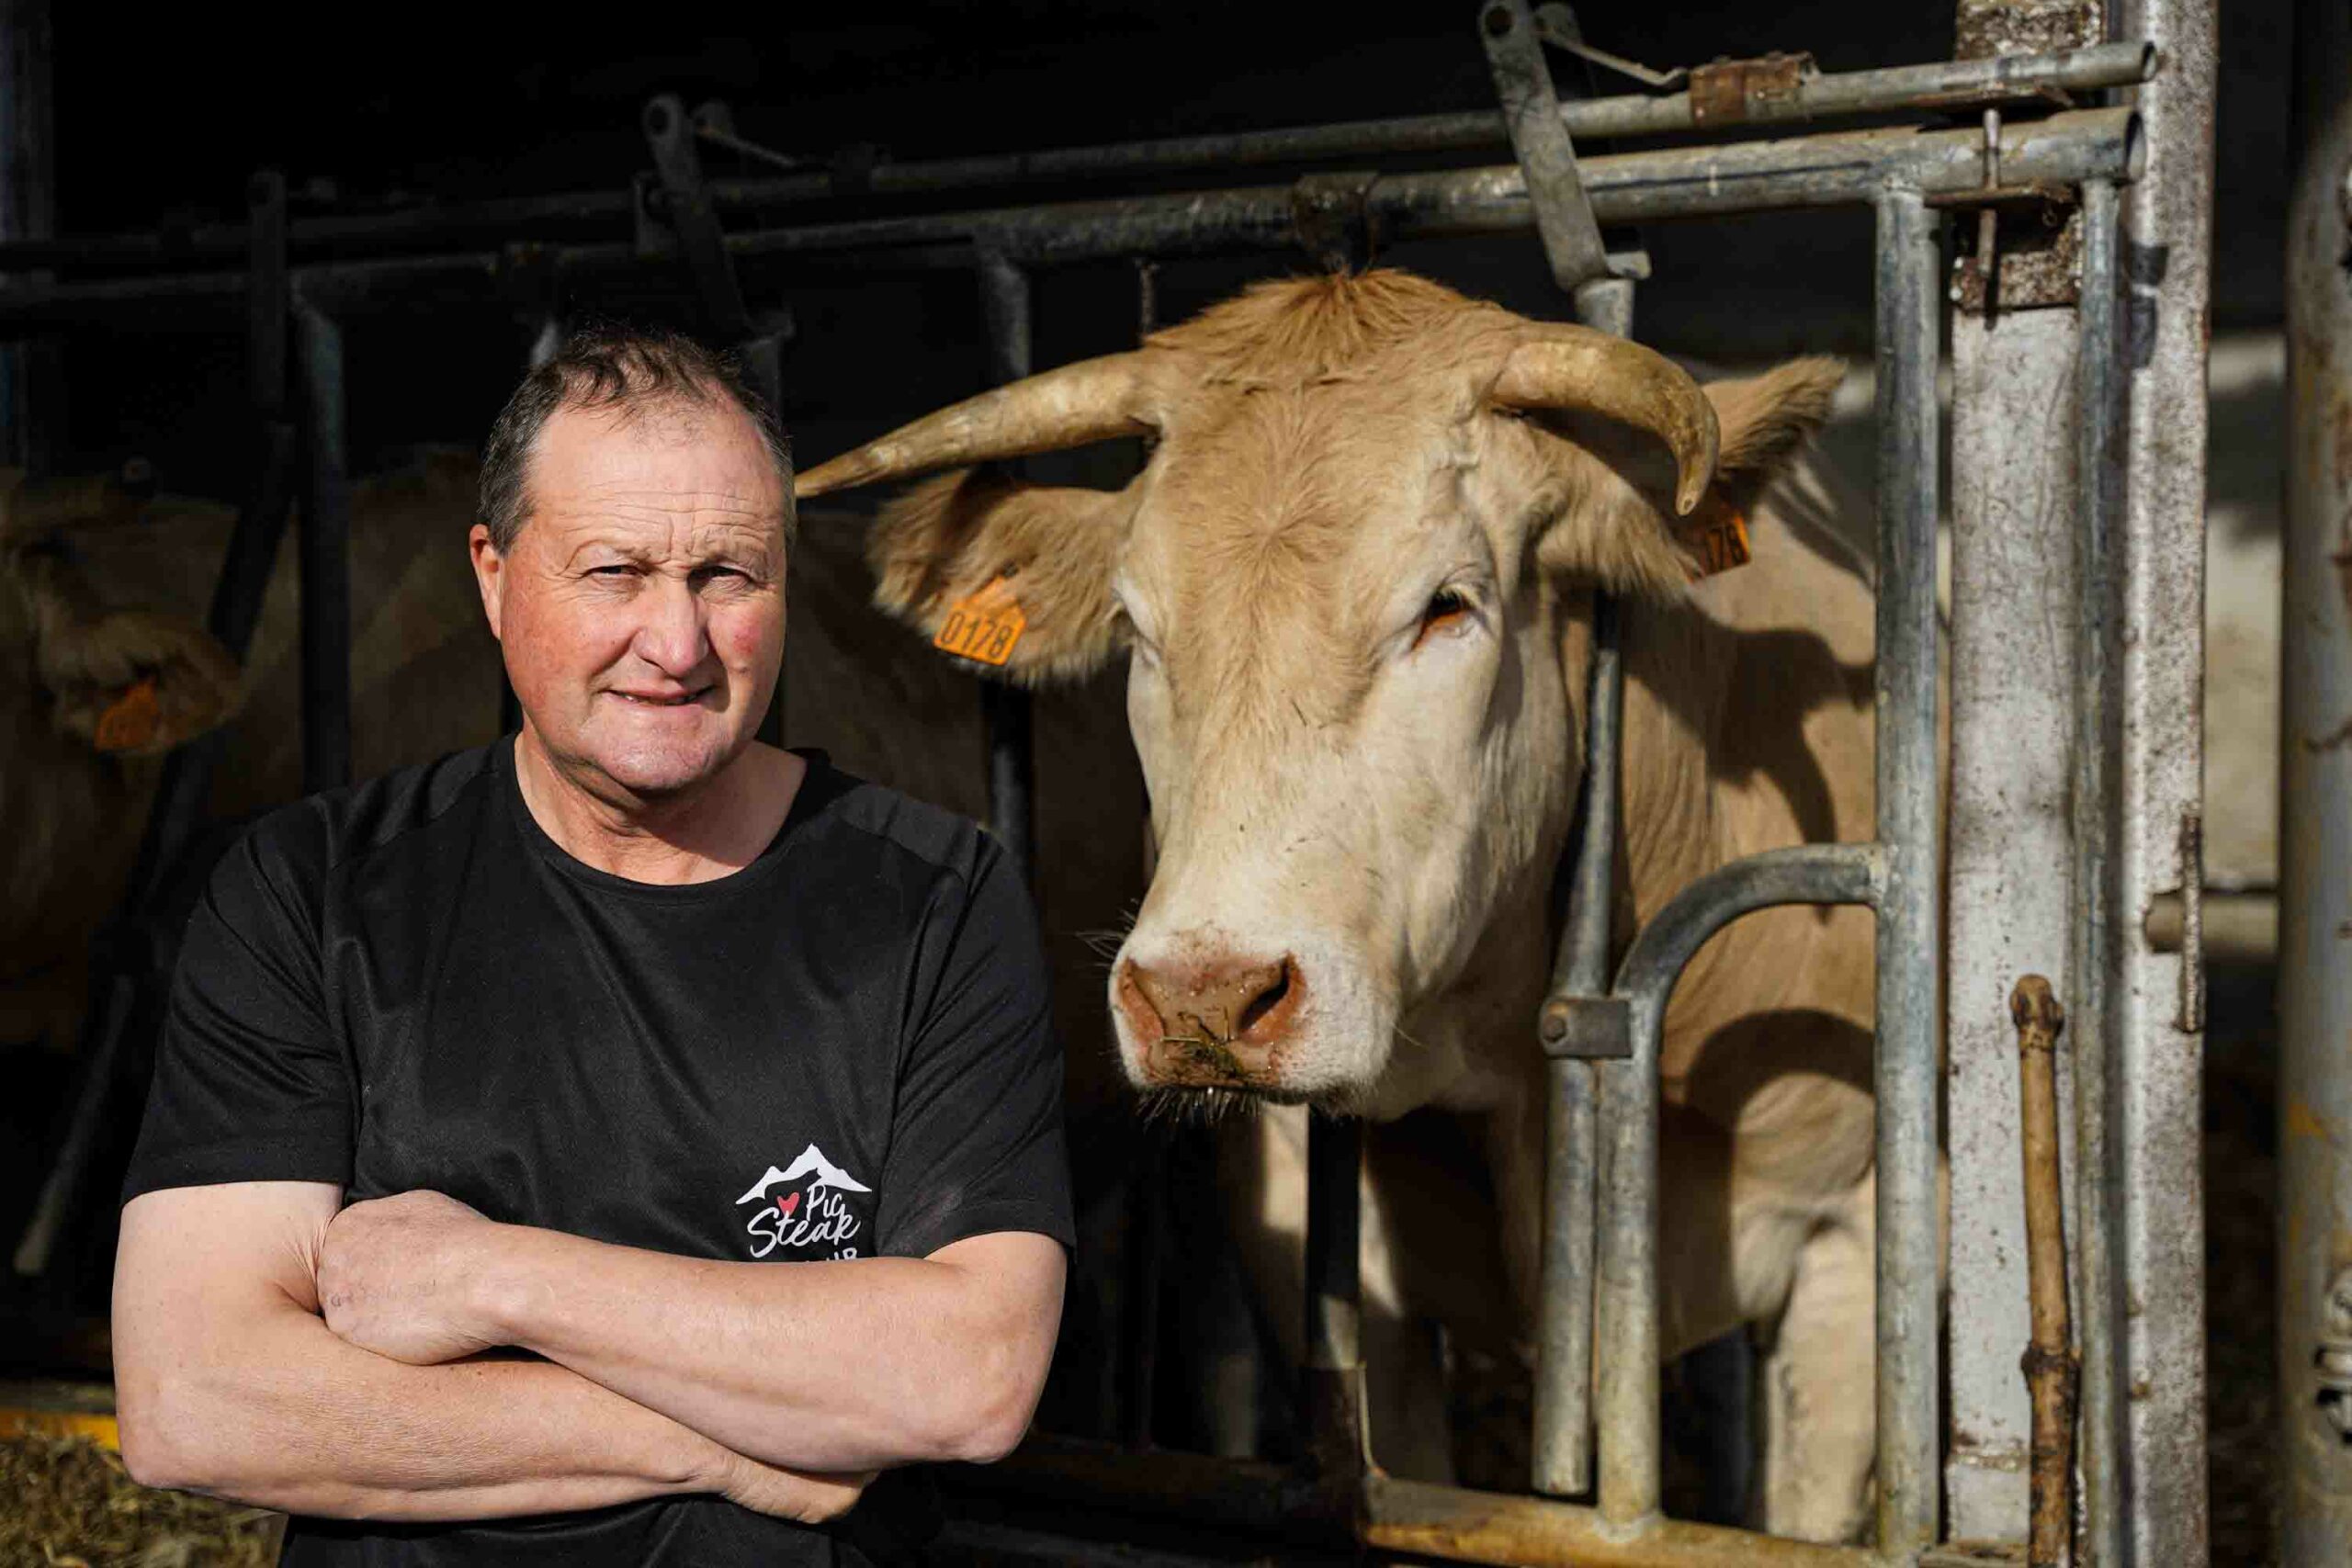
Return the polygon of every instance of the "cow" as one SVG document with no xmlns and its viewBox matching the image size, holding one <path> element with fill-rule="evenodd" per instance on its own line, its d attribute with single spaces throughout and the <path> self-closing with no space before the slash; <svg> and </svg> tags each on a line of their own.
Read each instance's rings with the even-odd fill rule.
<svg viewBox="0 0 2352 1568">
<path fill-rule="evenodd" d="M 89 942 L 128 874 L 144 807 L 163 752 L 217 726 L 233 713 L 241 694 L 239 665 L 197 620 L 166 610 L 109 600 L 100 592 L 80 554 L 91 541 L 135 522 L 141 502 L 117 476 L 34 480 L 12 469 L 0 473 L 0 819 L 9 824 L 0 864 L 0 1042 L 70 1034 L 84 996 Z"/>
<path fill-rule="evenodd" d="M 1436 1318 L 1457 1345 L 1528 1348 L 1535 1312 L 1544 1158 L 1544 1063 L 1532 1037 L 1555 934 L 1548 902 L 1582 778 L 1582 716 L 1595 593 L 1622 597 L 1627 682 L 1617 927 L 1622 939 L 1697 876 L 1759 850 L 1872 833 L 1871 592 L 1861 573 L 1782 515 L 1776 487 L 1827 411 L 1841 367 L 1818 358 L 1705 387 L 1652 351 L 1569 325 L 1538 323 L 1399 270 L 1261 283 L 1128 352 L 1057 368 L 938 412 L 800 475 L 800 496 L 922 478 L 884 509 L 870 543 L 880 605 L 926 635 L 957 614 L 1021 611 L 1001 675 L 1034 687 L 1089 676 L 1125 656 L 1127 719 L 1147 785 L 1159 864 L 1106 982 L 1120 1070 L 1148 1096 L 1261 1101 L 1240 1144 L 1248 1252 L 1277 1324 L 1296 1318 L 1306 1109 L 1368 1118 L 1364 1264 L 1374 1455 L 1392 1472 L 1446 1478 L 1443 1396 L 1417 1321 Z M 1781 1535 L 1839 1540 L 1860 1529 L 1872 1464 L 1872 926 L 1864 910 L 1792 908 L 1746 918 L 1702 948 L 1672 997 L 1663 1044 L 1661 1319 L 1668 1356 L 1746 1324 L 1767 1336 L 1759 1524 Z M 1150 455 L 1119 491 L 1039 486 L 1006 471 L 1005 459 L 1139 435 Z M 1744 518 L 1753 560 L 1700 581 L 1682 517 L 1702 507 L 1716 527 Z M 1385 1134 L 1435 1110 L 1475 1138 L 1480 1169 L 1424 1160 Z"/>
</svg>

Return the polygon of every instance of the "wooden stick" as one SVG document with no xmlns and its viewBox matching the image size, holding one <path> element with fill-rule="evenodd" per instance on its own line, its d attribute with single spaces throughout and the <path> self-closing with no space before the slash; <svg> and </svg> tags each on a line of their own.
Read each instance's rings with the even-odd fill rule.
<svg viewBox="0 0 2352 1568">
<path fill-rule="evenodd" d="M 2070 1493 L 2079 1371 L 2078 1359 L 2072 1348 L 2061 1181 L 2054 1066 L 2055 1043 L 2064 1025 L 2064 1013 L 2044 976 L 2030 974 L 2019 979 L 2011 996 L 2011 1010 L 2018 1038 L 2024 1197 L 2030 1283 L 2031 1341 L 2020 1360 L 2031 1403 L 2030 1568 L 2057 1568 L 2064 1562 L 2071 1533 Z"/>
</svg>

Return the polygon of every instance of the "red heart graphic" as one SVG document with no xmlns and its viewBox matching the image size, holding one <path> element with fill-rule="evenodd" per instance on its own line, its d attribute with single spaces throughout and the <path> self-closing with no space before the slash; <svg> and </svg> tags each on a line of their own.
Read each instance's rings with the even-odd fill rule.
<svg viewBox="0 0 2352 1568">
<path fill-rule="evenodd" d="M 788 1220 L 800 1203 L 801 1194 L 796 1191 L 777 1202 L 776 1206 L 780 1213 Z"/>
</svg>

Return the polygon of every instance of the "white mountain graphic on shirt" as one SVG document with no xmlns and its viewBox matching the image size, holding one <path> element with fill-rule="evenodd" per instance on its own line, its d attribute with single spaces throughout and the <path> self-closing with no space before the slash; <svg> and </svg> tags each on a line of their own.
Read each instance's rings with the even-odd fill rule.
<svg viewBox="0 0 2352 1568">
<path fill-rule="evenodd" d="M 812 1142 L 785 1170 L 771 1165 L 763 1178 L 737 1201 L 738 1205 L 765 1199 L 770 1188 L 779 1183 L 790 1185 L 813 1171 L 818 1178 L 810 1190 L 812 1196 L 829 1186 L 847 1192 L 868 1193 L 871 1190 L 828 1159 Z"/>
</svg>

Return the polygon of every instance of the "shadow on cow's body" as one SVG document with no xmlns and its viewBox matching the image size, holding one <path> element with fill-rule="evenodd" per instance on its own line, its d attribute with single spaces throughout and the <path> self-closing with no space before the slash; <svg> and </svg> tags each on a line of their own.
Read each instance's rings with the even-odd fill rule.
<svg viewBox="0 0 2352 1568">
<path fill-rule="evenodd" d="M 1693 878 L 1763 848 L 1871 835 L 1871 593 L 1862 577 L 1777 514 L 1777 485 L 1828 406 L 1840 367 L 1817 359 L 1704 389 L 1648 351 L 1577 329 L 1528 321 L 1402 273 L 1265 284 L 1124 355 L 1062 368 L 940 412 L 801 476 L 802 494 L 948 468 L 888 508 L 873 547 L 885 604 L 928 631 L 961 599 L 1007 574 L 1029 622 L 1007 673 L 1037 683 L 1128 659 L 1128 718 L 1148 784 L 1159 866 L 1112 972 L 1108 998 L 1129 1079 L 1154 1095 L 1241 1089 L 1274 1102 L 1246 1124 L 1229 1183 L 1273 1325 L 1296 1324 L 1306 1101 L 1388 1122 L 1430 1107 L 1461 1117 L 1485 1147 L 1485 1182 L 1463 1184 L 1376 1132 L 1366 1172 L 1364 1266 L 1375 1456 L 1408 1475 L 1450 1472 L 1442 1387 L 1422 1321 L 1523 1360 L 1532 1336 L 1543 1173 L 1543 1062 L 1529 1035 L 1552 955 L 1548 895 L 1580 781 L 1582 706 L 1595 591 L 1624 596 L 1627 694 L 1618 931 L 1626 936 Z M 1661 1310 L 1669 1355 L 1743 1323 L 1769 1331 L 1761 1515 L 1776 1531 L 1832 1540 L 1860 1528 L 1871 1454 L 1871 920 L 1864 910 L 1784 909 L 1747 917 L 1701 950 L 1668 1008 L 1663 1061 Z M 966 466 L 1130 434 L 1153 443 L 1144 472 L 1119 491 L 1038 488 Z M 1755 558 L 1695 585 L 1679 516 L 1744 514 Z"/>
</svg>

